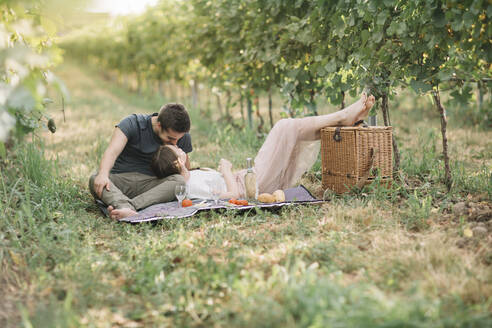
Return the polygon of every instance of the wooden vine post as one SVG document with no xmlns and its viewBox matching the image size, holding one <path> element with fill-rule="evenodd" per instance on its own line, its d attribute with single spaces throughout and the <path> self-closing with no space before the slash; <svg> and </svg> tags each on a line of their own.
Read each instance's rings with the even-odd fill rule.
<svg viewBox="0 0 492 328">
<path fill-rule="evenodd" d="M 272 92 L 270 88 L 268 91 L 268 110 L 270 123 L 270 127 L 273 128 L 274 123 L 273 122 L 272 103 Z"/>
<path fill-rule="evenodd" d="M 217 103 L 217 107 L 219 111 L 220 119 L 224 118 L 224 116 L 221 100 L 220 93 L 216 92 L 215 93 Z"/>
<path fill-rule="evenodd" d="M 232 98 L 230 90 L 226 90 L 226 98 L 225 113 L 225 117 L 227 122 L 233 122 L 232 117 L 230 113 L 230 109 L 232 100 Z"/>
<path fill-rule="evenodd" d="M 199 109 L 199 92 L 198 83 L 196 79 L 193 79 L 192 82 L 192 107 L 196 109 Z"/>
<path fill-rule="evenodd" d="M 452 178 L 450 170 L 448 150 L 447 136 L 446 132 L 447 126 L 447 122 L 446 111 L 441 102 L 440 97 L 439 89 L 437 87 L 433 92 L 433 97 L 437 108 L 440 114 L 441 122 L 441 130 L 442 136 L 443 152 L 445 171 L 445 183 L 449 192 L 450 188 L 451 190 L 452 184 Z"/>
<path fill-rule="evenodd" d="M 258 134 L 262 134 L 263 132 L 264 120 L 262 116 L 260 110 L 259 101 L 259 97 L 257 94 L 254 99 L 254 103 L 256 115 L 257 116 L 259 120 L 259 125 L 258 123 L 257 130 Z"/>
<path fill-rule="evenodd" d="M 318 116 L 317 106 L 314 97 L 315 97 L 315 93 L 314 89 L 311 89 L 310 92 L 310 108 L 314 115 L 317 116 Z"/>
<path fill-rule="evenodd" d="M 391 124 L 390 116 L 389 115 L 388 96 L 385 92 L 382 96 L 382 102 L 381 107 L 383 115 L 384 125 L 386 126 L 390 126 Z M 398 172 L 400 168 L 400 155 L 398 147 L 396 141 L 394 133 L 392 135 L 392 140 L 394 156 L 394 169 L 393 167 L 394 172 Z"/>
<path fill-rule="evenodd" d="M 243 126 L 245 125 L 245 121 L 244 108 L 244 97 L 242 91 L 240 94 L 240 110 L 241 118 Z"/>
<path fill-rule="evenodd" d="M 251 95 L 248 95 L 247 98 L 247 107 L 248 125 L 251 130 L 253 128 L 252 111 L 252 104 Z"/>
<path fill-rule="evenodd" d="M 477 84 L 478 98 L 477 96 L 478 107 L 479 113 L 481 113 L 483 108 L 483 103 L 484 95 L 483 93 L 484 89 L 483 85 L 481 81 L 478 81 Z"/>
</svg>

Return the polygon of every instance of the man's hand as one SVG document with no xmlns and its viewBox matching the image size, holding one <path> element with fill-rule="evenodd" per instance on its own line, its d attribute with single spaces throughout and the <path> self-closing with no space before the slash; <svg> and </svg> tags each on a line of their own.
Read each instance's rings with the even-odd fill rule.
<svg viewBox="0 0 492 328">
<path fill-rule="evenodd" d="M 94 182 L 94 189 L 98 197 L 101 198 L 102 196 L 102 192 L 105 187 L 108 192 L 110 189 L 110 181 L 108 176 L 100 174 L 98 174 L 95 179 Z"/>
</svg>

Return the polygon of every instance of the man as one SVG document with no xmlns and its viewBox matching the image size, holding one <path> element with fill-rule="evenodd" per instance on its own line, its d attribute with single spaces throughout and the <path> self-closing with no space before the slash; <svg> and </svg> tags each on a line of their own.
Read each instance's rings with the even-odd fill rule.
<svg viewBox="0 0 492 328">
<path fill-rule="evenodd" d="M 175 198 L 174 190 L 176 185 L 184 182 L 183 176 L 177 174 L 161 179 L 157 178 L 151 169 L 151 159 L 156 150 L 163 144 L 176 145 L 186 153 L 185 167 L 190 167 L 188 155 L 192 150 L 191 137 L 189 133 L 190 125 L 190 118 L 184 106 L 180 104 L 172 103 L 163 106 L 160 110 L 159 114 L 155 113 L 151 115 L 134 114 L 126 117 L 116 126 L 109 145 L 103 155 L 98 172 L 90 177 L 89 187 L 93 196 L 100 199 L 107 205 L 110 218 L 119 219 L 135 214 L 139 210 L 154 204 L 171 201 Z"/>
</svg>

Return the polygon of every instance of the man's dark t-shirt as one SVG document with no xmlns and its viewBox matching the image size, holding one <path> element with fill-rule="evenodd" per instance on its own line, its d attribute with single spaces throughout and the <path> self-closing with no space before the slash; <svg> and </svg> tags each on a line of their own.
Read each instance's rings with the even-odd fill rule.
<svg viewBox="0 0 492 328">
<path fill-rule="evenodd" d="M 151 161 L 153 153 L 163 144 L 159 136 L 153 132 L 151 118 L 159 114 L 155 113 L 151 115 L 133 114 L 124 118 L 120 123 L 116 125 L 127 137 L 128 141 L 123 150 L 116 160 L 111 173 L 137 172 L 152 176 L 156 175 L 151 171 Z M 185 135 L 177 141 L 177 146 L 187 153 L 192 151 L 191 137 L 189 133 L 185 133 Z"/>
</svg>

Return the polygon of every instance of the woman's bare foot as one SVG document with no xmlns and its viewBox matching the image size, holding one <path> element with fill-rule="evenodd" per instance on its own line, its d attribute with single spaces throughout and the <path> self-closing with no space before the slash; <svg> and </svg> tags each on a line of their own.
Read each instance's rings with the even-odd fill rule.
<svg viewBox="0 0 492 328">
<path fill-rule="evenodd" d="M 342 126 L 351 126 L 358 121 L 366 118 L 370 110 L 375 102 L 375 98 L 371 95 L 369 96 L 365 93 L 363 93 L 358 101 L 354 103 L 348 107 L 342 110 L 345 115 L 344 119 L 340 121 Z"/>
<path fill-rule="evenodd" d="M 137 212 L 129 208 L 115 209 L 111 206 L 108 206 L 108 209 L 111 219 L 118 220 L 125 218 L 129 216 L 137 214 Z"/>
<path fill-rule="evenodd" d="M 341 110 L 342 115 L 343 113 L 343 118 L 340 122 L 339 120 L 340 125 L 345 126 L 350 126 L 352 125 L 359 120 L 359 118 L 364 111 L 366 106 L 365 106 L 367 99 L 367 95 L 364 91 L 360 97 L 361 98 L 351 105 Z"/>
<path fill-rule="evenodd" d="M 373 95 L 370 95 L 366 100 L 364 104 L 365 107 L 364 108 L 360 113 L 357 118 L 356 122 L 362 120 L 364 120 L 368 115 L 370 110 L 373 106 L 375 102 L 375 99 Z"/>
</svg>

